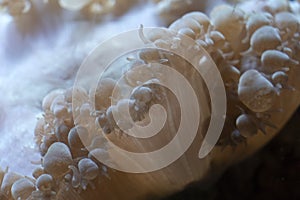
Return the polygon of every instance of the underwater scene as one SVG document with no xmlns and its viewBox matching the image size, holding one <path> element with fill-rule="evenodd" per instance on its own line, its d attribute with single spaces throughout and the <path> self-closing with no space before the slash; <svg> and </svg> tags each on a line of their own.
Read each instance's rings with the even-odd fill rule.
<svg viewBox="0 0 300 200">
<path fill-rule="evenodd" d="M 0 200 L 222 200 L 300 200 L 300 0 L 70 0 L 0 0 L 0 107 Z"/>
</svg>

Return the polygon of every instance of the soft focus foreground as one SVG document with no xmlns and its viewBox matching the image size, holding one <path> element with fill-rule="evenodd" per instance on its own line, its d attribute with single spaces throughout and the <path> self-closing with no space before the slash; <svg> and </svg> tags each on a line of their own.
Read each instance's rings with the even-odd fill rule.
<svg viewBox="0 0 300 200">
<path fill-rule="evenodd" d="M 90 50 L 100 42 L 116 33 L 136 27 L 140 24 L 147 26 L 153 26 L 175 20 L 178 13 L 192 10 L 183 6 L 181 12 L 174 12 L 159 4 L 158 11 L 163 20 L 153 16 L 155 6 L 142 1 L 127 12 L 127 6 L 117 1 L 112 4 L 88 7 L 93 1 L 77 5 L 68 1 L 49 1 L 46 5 L 34 1 L 29 10 L 27 4 L 12 7 L 12 3 L 2 3 L 10 15 L 1 16 L 3 20 L 1 39 L 5 47 L 0 54 L 5 67 L 1 68 L 1 92 L 3 92 L 1 119 L 1 166 L 10 168 L 3 178 L 1 189 L 2 195 L 8 198 L 44 198 L 51 197 L 59 199 L 77 198 L 94 199 L 101 196 L 105 199 L 120 199 L 145 198 L 149 195 L 162 196 L 180 189 L 190 182 L 206 178 L 213 174 L 220 174 L 227 166 L 250 155 L 273 137 L 285 123 L 299 104 L 299 43 L 298 3 L 291 9 L 286 1 L 271 1 L 267 2 L 258 1 L 258 7 L 253 8 L 254 0 L 241 5 L 244 11 L 237 7 L 224 6 L 213 9 L 208 17 L 202 13 L 190 13 L 172 23 L 169 29 L 194 40 L 209 53 L 221 73 L 226 90 L 228 105 L 225 126 L 217 146 L 210 155 L 201 161 L 197 156 L 206 129 L 205 125 L 200 129 L 196 140 L 180 159 L 162 170 L 145 174 L 129 174 L 109 169 L 93 157 L 98 154 L 114 161 L 107 149 L 92 147 L 90 153 L 84 149 L 78 135 L 86 129 L 74 126 L 80 121 L 90 117 L 89 104 L 83 104 L 80 108 L 72 107 L 72 92 L 79 94 L 80 98 L 90 102 L 90 91 L 79 88 L 71 88 L 79 66 Z M 181 60 L 152 52 L 139 52 L 139 56 L 127 64 L 132 71 L 121 91 L 125 91 L 127 87 L 133 87 L 137 93 L 132 95 L 133 102 L 139 102 L 138 112 L 134 113 L 137 121 L 142 121 L 152 104 L 161 99 L 160 91 L 148 83 L 147 87 L 139 88 L 139 83 L 150 81 L 149 77 L 141 77 L 136 62 L 147 63 L 151 60 L 170 61 L 178 64 Z M 108 101 L 115 83 L 115 70 L 103 85 L 104 93 L 96 95 L 96 117 L 99 127 L 118 145 L 130 149 L 137 142 L 118 135 L 116 123 L 109 118 L 111 108 Z M 165 132 L 169 134 L 178 120 L 177 103 L 167 91 L 165 106 L 173 108 L 167 112 L 172 118 Z M 157 32 L 150 36 L 145 35 L 146 40 L 156 46 L 172 44 L 178 39 Z M 186 77 L 193 77 L 190 81 L 197 85 L 196 91 L 205 91 L 201 78 L 192 76 L 193 71 L 183 69 Z M 209 99 L 205 99 L 201 102 L 207 110 L 200 124 L 205 124 L 206 117 L 210 116 Z M 143 150 L 150 150 L 163 144 L 154 141 L 152 146 L 143 146 Z M 33 179 L 21 177 L 12 173 L 15 172 L 29 176 L 35 168 Z M 102 139 L 93 137 L 91 143 L 103 145 Z M 74 119 L 72 113 L 79 109 L 79 119 Z M 117 108 L 123 97 L 115 98 Z M 168 1 L 177 9 L 179 2 Z M 257 9 L 259 13 L 251 13 L 251 8 Z M 146 98 L 148 93 L 156 98 Z M 114 17 L 107 14 L 115 11 Z M 43 158 L 40 168 L 40 154 Z"/>
</svg>

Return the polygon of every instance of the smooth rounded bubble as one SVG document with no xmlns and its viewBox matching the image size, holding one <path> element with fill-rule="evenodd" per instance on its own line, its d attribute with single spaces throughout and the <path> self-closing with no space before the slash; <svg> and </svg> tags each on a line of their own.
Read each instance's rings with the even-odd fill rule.
<svg viewBox="0 0 300 200">
<path fill-rule="evenodd" d="M 119 34 L 102 43 L 91 52 L 80 67 L 73 87 L 84 88 L 90 92 L 89 96 L 95 96 L 97 86 L 100 81 L 108 77 L 116 79 L 116 84 L 111 97 L 111 104 L 114 108 L 112 112 L 113 120 L 112 124 L 123 133 L 133 138 L 150 140 L 162 131 L 169 117 L 165 107 L 155 102 L 147 107 L 149 102 L 152 97 L 158 99 L 163 97 L 153 97 L 151 92 L 144 88 L 145 98 L 140 98 L 141 102 L 134 104 L 131 98 L 137 87 L 147 87 L 153 85 L 167 89 L 177 100 L 180 112 L 180 122 L 174 136 L 163 147 L 147 152 L 133 152 L 124 149 L 112 142 L 104 132 L 91 128 L 96 119 L 91 120 L 91 123 L 81 124 L 94 134 L 81 135 L 82 142 L 88 150 L 90 145 L 88 137 L 95 137 L 94 133 L 101 134 L 106 140 L 106 148 L 110 158 L 94 155 L 98 160 L 107 166 L 123 172 L 136 173 L 145 173 L 155 171 L 168 166 L 181 157 L 192 144 L 197 135 L 201 120 L 201 102 L 197 96 L 200 91 L 195 91 L 193 86 L 194 82 L 184 75 L 184 70 L 177 70 L 178 66 L 172 67 L 175 63 L 167 59 L 175 55 L 177 59 L 182 59 L 194 68 L 195 73 L 199 74 L 207 87 L 211 106 L 210 121 L 207 131 L 199 151 L 199 158 L 204 158 L 212 150 L 220 136 L 225 122 L 226 106 L 226 97 L 224 85 L 218 69 L 207 52 L 192 39 L 163 28 L 143 28 L 143 35 L 140 28 Z M 151 52 L 155 57 L 150 63 L 144 62 L 135 62 L 135 68 L 122 69 L 118 66 L 131 59 L 130 55 L 143 51 Z M 140 125 L 131 115 L 132 110 L 141 112 L 141 119 L 147 118 L 148 124 Z M 134 87 L 125 87 L 126 78 L 132 75 L 133 70 L 140 75 L 138 79 L 128 84 Z M 76 97 L 75 92 L 72 104 L 74 110 L 80 108 L 85 102 Z M 150 35 L 168 32 L 155 42 L 147 39 Z M 147 114 L 140 110 L 136 105 L 147 108 Z M 73 112 L 74 119 L 78 118 L 79 112 Z M 95 100 L 91 100 L 92 108 L 95 109 Z M 150 70 L 141 70 L 137 67 L 143 67 Z M 160 57 L 161 54 L 168 55 L 165 57 Z"/>
</svg>

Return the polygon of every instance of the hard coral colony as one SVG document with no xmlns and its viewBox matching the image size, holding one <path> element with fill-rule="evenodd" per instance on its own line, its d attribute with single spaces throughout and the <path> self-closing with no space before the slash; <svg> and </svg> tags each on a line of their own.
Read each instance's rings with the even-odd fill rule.
<svg viewBox="0 0 300 200">
<path fill-rule="evenodd" d="M 168 113 L 172 119 L 168 122 L 170 127 L 162 130 L 167 133 L 171 132 L 173 123 L 180 121 L 176 102 L 171 100 L 173 96 L 168 91 L 156 86 L 156 77 L 161 71 L 160 65 L 154 65 L 153 61 L 166 64 L 178 69 L 178 65 L 187 66 L 188 64 L 172 54 L 156 49 L 138 51 L 134 57 L 123 62 L 124 79 L 120 87 L 113 76 L 100 81 L 96 89 L 89 91 L 85 88 L 76 87 L 51 91 L 42 101 L 43 117 L 38 120 L 35 130 L 35 138 L 42 157 L 42 164 L 33 173 L 33 178 L 26 177 L 7 171 L 0 171 L 1 199 L 68 199 L 67 195 L 71 195 L 74 199 L 87 198 L 94 198 L 101 195 L 107 199 L 124 199 L 143 198 L 150 193 L 161 196 L 179 189 L 190 182 L 201 179 L 206 176 L 214 161 L 229 164 L 218 160 L 221 154 L 213 153 L 206 160 L 189 162 L 189 152 L 185 153 L 182 159 L 173 165 L 154 174 L 130 175 L 111 170 L 96 159 L 97 155 L 104 157 L 110 162 L 115 162 L 106 146 L 107 140 L 101 136 L 92 134 L 91 130 L 103 131 L 112 140 L 130 149 L 135 142 L 123 136 L 119 126 L 129 129 L 133 126 L 130 120 L 116 120 L 112 114 L 122 115 L 127 104 L 133 121 L 141 123 L 147 121 L 151 106 L 160 103 L 169 108 Z M 228 109 L 226 115 L 225 127 L 217 144 L 220 147 L 240 147 L 242 143 L 254 144 L 253 138 L 277 131 L 283 125 L 282 110 L 291 112 L 296 108 L 284 102 L 290 94 L 295 95 L 299 82 L 295 79 L 299 72 L 300 45 L 299 41 L 300 35 L 298 13 L 293 13 L 288 1 L 271 1 L 266 1 L 261 11 L 250 12 L 226 5 L 215 7 L 211 12 L 210 17 L 201 12 L 195 11 L 186 14 L 172 23 L 164 32 L 155 32 L 144 36 L 142 28 L 140 34 L 142 39 L 156 47 L 173 46 L 179 49 L 185 44 L 177 44 L 178 38 L 189 37 L 200 47 L 207 51 L 220 71 L 226 90 Z M 81 1 L 76 4 L 66 0 L 60 0 L 59 4 L 64 8 L 74 10 L 83 10 L 88 9 L 99 14 L 109 13 L 119 1 Z M 21 6 L 4 1 L 2 5 L 7 7 L 12 15 L 28 12 L 27 3 Z M 72 102 L 78 100 L 84 102 L 80 107 L 72 107 Z M 131 87 L 132 93 L 127 97 L 121 92 Z M 171 8 L 183 1 L 164 1 L 169 3 Z M 81 136 L 85 136 L 90 146 L 85 148 Z M 129 194 L 127 188 L 135 186 L 136 194 Z M 194 72 L 186 66 L 184 73 L 188 75 Z M 201 79 L 195 78 L 190 81 L 200 84 Z M 168 181 L 181 180 L 173 186 Z M 160 10 L 168 8 L 160 2 Z M 125 186 L 131 183 L 130 178 L 135 182 L 132 186 Z M 190 173 L 186 178 L 179 174 Z M 169 31 L 175 32 L 176 36 L 167 33 Z M 111 99 L 114 91 L 117 97 Z M 95 111 L 91 102 L 95 102 Z M 181 172 L 188 168 L 190 172 Z M 144 183 L 148 178 L 150 183 Z M 12 6 L 19 6 L 13 10 Z M 114 184 L 114 188 L 108 188 Z"/>
</svg>

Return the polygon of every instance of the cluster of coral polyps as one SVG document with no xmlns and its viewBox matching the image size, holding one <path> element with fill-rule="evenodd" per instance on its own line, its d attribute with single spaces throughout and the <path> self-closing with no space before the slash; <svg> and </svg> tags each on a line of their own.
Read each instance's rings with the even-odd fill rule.
<svg viewBox="0 0 300 200">
<path fill-rule="evenodd" d="M 23 177 L 10 172 L 0 172 L 1 194 L 5 199 L 68 199 L 70 195 L 74 199 L 82 197 L 112 199 L 142 199 L 149 195 L 155 195 L 159 196 L 180 189 L 190 182 L 198 180 L 208 175 L 214 165 L 218 164 L 217 168 L 240 158 L 229 155 L 223 157 L 231 158 L 229 162 L 221 158 L 223 154 L 214 152 L 202 161 L 196 156 L 199 143 L 195 144 L 178 160 L 166 168 L 147 174 L 128 174 L 108 169 L 93 156 L 98 155 L 110 159 L 109 150 L 105 148 L 105 139 L 100 136 L 89 135 L 89 128 L 79 124 L 89 124 L 93 130 L 101 130 L 125 148 L 132 144 L 127 138 L 119 134 L 118 124 L 130 129 L 131 125 L 128 121 L 116 121 L 113 117 L 112 112 L 122 113 L 123 108 L 128 104 L 133 121 L 144 121 L 152 104 L 161 103 L 169 106 L 172 119 L 166 132 L 178 123 L 178 104 L 167 91 L 155 87 L 155 77 L 149 76 L 141 76 L 147 71 L 155 71 L 159 65 L 151 65 L 151 61 L 165 64 L 169 63 L 182 64 L 183 61 L 166 53 L 155 50 L 137 52 L 137 58 L 130 58 L 125 64 L 127 73 L 125 77 L 124 84 L 121 88 L 115 88 L 117 82 L 112 78 L 106 78 L 101 81 L 94 93 L 81 88 L 59 89 L 51 92 L 44 98 L 42 106 L 44 113 L 43 117 L 39 119 L 35 130 L 36 142 L 39 147 L 42 157 L 41 166 L 34 171 L 33 178 Z M 174 44 L 184 35 L 194 40 L 210 54 L 221 74 L 226 88 L 228 107 L 224 129 L 218 144 L 223 147 L 232 145 L 244 148 L 244 152 L 252 152 L 266 142 L 265 137 L 270 139 L 283 125 L 292 112 L 299 104 L 299 82 L 296 78 L 299 74 L 300 42 L 299 21 L 296 15 L 291 12 L 289 6 L 283 6 L 265 5 L 265 11 L 254 13 L 246 13 L 238 9 L 226 5 L 215 8 L 211 13 L 210 18 L 201 12 L 188 13 L 170 25 L 169 30 L 177 32 L 179 36 L 167 38 L 169 34 L 153 33 L 151 37 L 144 36 L 141 29 L 141 35 L 146 42 L 152 42 L 157 48 Z M 134 88 L 129 98 L 125 99 L 121 97 L 111 99 L 114 90 L 121 94 L 125 87 Z M 86 102 L 79 107 L 71 107 L 75 96 Z M 89 145 L 88 149 L 82 142 L 80 135 L 88 135 Z M 90 102 L 95 102 L 95 110 L 91 109 Z M 191 71 L 186 71 L 186 77 L 194 73 Z M 248 147 L 238 144 L 248 142 Z M 114 100 L 115 104 L 111 105 Z"/>
<path fill-rule="evenodd" d="M 176 31 L 180 34 L 184 34 L 194 39 L 200 45 L 208 51 L 221 72 L 227 92 L 228 106 L 227 118 L 220 144 L 230 144 L 235 145 L 258 133 L 259 130 L 266 134 L 266 126 L 276 129 L 276 125 L 271 118 L 285 111 L 281 102 L 281 97 L 285 90 L 296 91 L 292 76 L 299 71 L 299 21 L 297 17 L 286 8 L 276 10 L 269 12 L 245 13 L 237 8 L 233 8 L 229 6 L 217 6 L 211 13 L 210 19 L 202 13 L 194 12 L 185 15 L 170 25 L 170 29 Z"/>
</svg>

